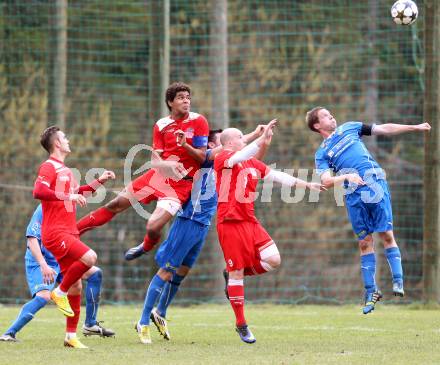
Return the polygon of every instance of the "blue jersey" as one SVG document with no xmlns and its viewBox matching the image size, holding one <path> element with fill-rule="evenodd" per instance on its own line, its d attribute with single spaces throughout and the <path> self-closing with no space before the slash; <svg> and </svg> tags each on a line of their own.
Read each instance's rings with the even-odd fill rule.
<svg viewBox="0 0 440 365">
<path fill-rule="evenodd" d="M 335 132 L 322 142 L 315 155 L 315 160 L 316 168 L 320 174 L 328 170 L 332 170 L 336 173 L 351 173 L 356 172 L 365 180 L 372 176 L 382 178 L 383 172 L 381 168 L 366 148 L 362 140 L 362 122 L 347 122 L 336 128 Z"/>
<path fill-rule="evenodd" d="M 213 167 L 213 161 L 209 161 L 209 157 L 211 152 L 209 149 L 206 154 L 206 161 L 202 164 L 196 179 L 193 184 L 193 187 L 191 193 L 191 197 L 187 203 L 183 206 L 183 210 L 176 216 L 193 220 L 204 225 L 210 225 L 213 217 L 217 209 L 217 193 L 215 187 L 216 186 L 215 173 Z"/>
<path fill-rule="evenodd" d="M 41 239 L 42 210 L 41 204 L 40 203 L 34 212 L 32 217 L 27 227 L 26 232 L 26 237 L 34 237 L 38 240 L 41 252 L 44 258 L 48 264 L 57 264 L 57 262 L 53 255 L 43 246 Z M 39 265 L 37 261 L 32 254 L 29 248 L 27 248 L 25 256 L 26 261 L 28 265 L 36 264 L 34 265 Z"/>
</svg>

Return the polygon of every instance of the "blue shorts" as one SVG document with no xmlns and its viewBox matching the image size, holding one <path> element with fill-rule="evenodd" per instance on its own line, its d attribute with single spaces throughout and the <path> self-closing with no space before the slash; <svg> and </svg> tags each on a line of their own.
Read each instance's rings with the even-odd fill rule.
<svg viewBox="0 0 440 365">
<path fill-rule="evenodd" d="M 50 284 L 43 284 L 43 277 L 41 271 L 40 266 L 37 262 L 33 261 L 25 260 L 26 277 L 29 289 L 32 297 L 34 297 L 36 293 L 43 290 L 47 290 L 51 291 L 54 287 L 56 283 L 61 281 L 62 276 L 60 273 L 60 268 L 58 264 L 54 262 L 48 262 L 49 267 L 56 271 L 56 278 L 54 282 Z"/>
<path fill-rule="evenodd" d="M 375 180 L 371 186 L 364 186 L 358 189 L 354 192 L 346 196 L 346 202 L 347 212 L 355 234 L 360 241 L 368 235 L 375 232 L 383 232 L 393 230 L 393 219 L 390 193 L 386 180 Z"/>
<path fill-rule="evenodd" d="M 189 219 L 177 217 L 172 225 L 167 238 L 160 246 L 155 256 L 155 259 L 158 265 L 162 268 L 169 271 L 174 272 L 182 265 L 192 267 L 197 259 L 203 246 L 210 227 Z"/>
</svg>

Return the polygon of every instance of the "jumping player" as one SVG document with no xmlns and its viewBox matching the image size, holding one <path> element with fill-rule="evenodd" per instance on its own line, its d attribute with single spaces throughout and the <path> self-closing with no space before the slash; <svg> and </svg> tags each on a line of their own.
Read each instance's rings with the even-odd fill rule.
<svg viewBox="0 0 440 365">
<path fill-rule="evenodd" d="M 374 250 L 374 243 L 372 233 L 377 232 L 383 242 L 385 253 L 392 275 L 394 295 L 404 297 L 401 255 L 393 234 L 393 220 L 390 194 L 383 170 L 371 155 L 362 141 L 362 136 L 379 135 L 390 136 L 410 132 L 422 132 L 431 130 L 430 124 L 426 123 L 415 125 L 403 125 L 390 123 L 379 125 L 368 125 L 361 122 L 347 122 L 338 127 L 337 122 L 331 113 L 323 107 L 316 107 L 306 113 L 306 121 L 310 130 L 320 134 L 324 139 L 315 155 L 316 168 L 320 174 L 322 184 L 327 187 L 343 183 L 346 190 L 345 199 L 348 216 L 354 232 L 358 239 L 360 251 L 361 270 L 365 291 L 365 303 L 362 313 L 367 314 L 374 310 L 376 302 L 383 296 L 377 287 L 375 279 L 376 261 Z M 332 170 L 337 176 L 331 175 Z"/>
<path fill-rule="evenodd" d="M 164 167 L 151 169 L 143 175 L 137 178 L 111 201 L 104 206 L 84 217 L 78 222 L 78 228 L 81 234 L 86 231 L 102 225 L 111 220 L 114 216 L 130 207 L 132 198 L 144 204 L 157 200 L 157 205 L 146 225 L 146 234 L 142 243 L 129 250 L 126 255 L 133 259 L 151 250 L 160 239 L 163 226 L 171 219 L 188 199 L 191 191 L 193 177 L 204 160 L 183 146 L 177 144 L 175 131 L 182 130 L 185 134 L 188 144 L 196 150 L 206 151 L 209 129 L 207 121 L 204 116 L 190 111 L 191 99 L 191 91 L 188 85 L 179 82 L 171 84 L 166 92 L 165 101 L 170 111 L 170 115 L 157 121 L 153 130 L 153 149 L 159 154 L 167 168 L 171 173 L 171 178 L 162 172 Z"/>
<path fill-rule="evenodd" d="M 208 149 L 205 156 L 204 151 L 196 150 L 192 151 L 206 157 L 194 181 L 190 200 L 183 206 L 183 210 L 179 212 L 170 230 L 167 238 L 161 245 L 156 254 L 155 258 L 160 268 L 151 281 L 146 294 L 143 311 L 140 320 L 135 326 L 142 343 L 147 344 L 151 343 L 149 325 L 151 319 L 156 326 L 159 332 L 166 340 L 170 340 L 170 335 L 166 318 L 166 312 L 177 292 L 182 282 L 196 261 L 204 244 L 213 217 L 217 209 L 217 194 L 215 190 L 215 176 L 213 168 L 213 162 L 216 155 L 221 151 L 220 136 L 221 130 L 211 130 L 208 139 Z M 261 135 L 263 131 L 263 126 L 259 125 L 254 132 L 245 135 L 247 141 L 252 141 Z M 187 144 L 184 133 L 177 132 L 178 143 L 186 148 L 194 149 Z M 157 308 L 153 309 L 158 297 L 159 301 Z"/>
<path fill-rule="evenodd" d="M 262 136 L 252 143 L 246 146 L 241 131 L 234 128 L 229 128 L 222 132 L 220 139 L 224 150 L 217 155 L 214 163 L 214 167 L 217 174 L 217 184 L 216 189 L 218 193 L 217 230 L 220 243 L 229 275 L 227 288 L 229 300 L 236 318 L 236 330 L 243 342 L 254 343 L 256 339 L 248 327 L 244 314 L 244 276 L 259 275 L 275 269 L 282 263 L 279 252 L 275 243 L 256 218 L 254 212 L 254 199 L 256 187 L 259 179 L 278 182 L 284 185 L 304 187 L 318 191 L 322 190 L 322 185 L 315 183 L 309 183 L 279 171 L 272 170 L 262 162 L 254 158 L 267 139 L 271 140 L 276 119 L 267 125 Z"/>
</svg>

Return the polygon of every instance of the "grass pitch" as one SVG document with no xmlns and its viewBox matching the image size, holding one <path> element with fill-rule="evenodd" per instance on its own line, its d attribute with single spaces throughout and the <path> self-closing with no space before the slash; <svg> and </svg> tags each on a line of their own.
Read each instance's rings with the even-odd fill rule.
<svg viewBox="0 0 440 365">
<path fill-rule="evenodd" d="M 202 305 L 185 308 L 175 307 L 169 309 L 171 341 L 164 341 L 152 325 L 153 345 L 140 345 L 133 327 L 140 314 L 141 306 L 101 306 L 99 319 L 105 319 L 105 325 L 117 331 L 116 338 L 80 337 L 90 350 L 76 350 L 63 347 L 64 327 L 64 317 L 51 305 L 41 310 L 33 321 L 18 334 L 21 343 L 0 343 L 0 364 L 11 365 L 20 364 L 33 365 L 41 364 L 82 365 L 103 364 L 107 365 L 122 364 L 128 365 L 147 364 L 339 364 L 440 364 L 440 318 L 438 310 L 400 306 L 386 306 L 379 304 L 375 312 L 366 316 L 361 314 L 360 306 L 321 306 L 247 305 L 246 310 L 247 319 L 257 339 L 254 345 L 243 344 L 234 330 L 233 314 L 227 302 L 223 305 Z M 3 332 L 18 313 L 19 307 L 2 306 L 0 310 L 0 331 Z"/>
</svg>

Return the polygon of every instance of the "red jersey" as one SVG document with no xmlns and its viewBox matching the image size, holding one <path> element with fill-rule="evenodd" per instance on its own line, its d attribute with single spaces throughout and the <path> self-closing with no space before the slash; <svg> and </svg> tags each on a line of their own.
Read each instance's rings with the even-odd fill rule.
<svg viewBox="0 0 440 365">
<path fill-rule="evenodd" d="M 217 217 L 218 223 L 231 220 L 240 220 L 258 222 L 255 216 L 254 209 L 255 193 L 259 178 L 264 178 L 270 169 L 262 162 L 254 158 L 237 164 L 231 168 L 227 167 L 227 161 L 236 151 L 224 150 L 215 157 L 214 168 L 217 174 L 217 179 L 216 188 L 218 195 L 218 204 Z"/>
<path fill-rule="evenodd" d="M 43 216 L 41 237 L 43 242 L 50 239 L 52 235 L 62 232 L 73 234 L 79 234 L 76 223 L 76 203 L 68 200 L 63 200 L 69 194 L 78 192 L 79 185 L 70 169 L 64 165 L 64 163 L 50 156 L 50 158 L 41 164 L 38 172 L 38 176 L 35 182 L 35 186 L 40 183 L 45 185 L 51 189 L 58 196 L 60 200 L 45 200 L 41 199 L 42 204 Z"/>
<path fill-rule="evenodd" d="M 180 130 L 185 131 L 186 142 L 190 144 L 195 148 L 206 147 L 208 142 L 209 128 L 206 118 L 202 115 L 196 113 L 190 112 L 186 118 L 182 119 L 174 120 L 170 116 L 163 118 L 156 122 L 153 131 L 153 149 L 162 153 L 162 158 L 166 159 L 173 155 L 178 157 L 180 163 L 181 162 L 188 171 L 188 175 L 192 177 L 201 166 L 188 153 L 184 147 L 177 145 L 175 131 Z"/>
</svg>

